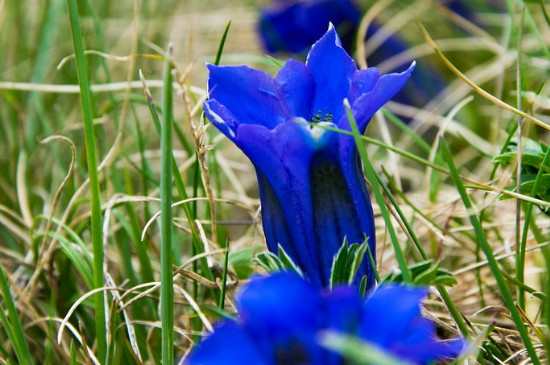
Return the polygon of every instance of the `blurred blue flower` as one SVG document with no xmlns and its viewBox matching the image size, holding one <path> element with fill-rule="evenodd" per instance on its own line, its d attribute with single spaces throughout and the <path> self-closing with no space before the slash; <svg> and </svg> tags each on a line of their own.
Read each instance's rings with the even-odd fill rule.
<svg viewBox="0 0 550 365">
<path fill-rule="evenodd" d="M 266 51 L 272 53 L 283 51 L 298 54 L 302 53 L 324 34 L 329 23 L 333 24 L 341 37 L 343 47 L 348 53 L 352 53 L 357 30 L 361 17 L 360 9 L 353 0 L 277 0 L 273 6 L 261 10 L 258 29 L 261 40 Z M 392 99 L 399 103 L 422 107 L 445 86 L 442 76 L 427 64 L 419 64 L 411 78 L 411 82 Z M 391 34 L 367 59 L 368 65 L 377 65 L 390 58 L 408 50 L 411 46 L 397 34 Z M 381 31 L 381 25 L 373 21 L 367 30 L 366 39 Z M 391 72 L 403 72 L 409 65 L 400 65 Z"/>
<path fill-rule="evenodd" d="M 309 0 L 305 1 L 287 0 L 276 0 L 274 5 L 261 10 L 258 27 L 259 34 L 264 47 L 268 53 L 283 51 L 297 54 L 308 49 L 325 33 L 329 23 L 333 24 L 341 37 L 344 49 L 350 50 L 354 39 L 355 33 L 360 21 L 361 13 L 353 0 Z"/>
<path fill-rule="evenodd" d="M 354 0 L 274 0 L 274 5 L 261 9 L 258 25 L 258 32 L 264 48 L 268 53 L 287 52 L 295 54 L 302 54 L 319 38 L 323 35 L 329 23 L 333 24 L 341 37 L 343 47 L 348 53 L 352 53 L 359 24 L 362 16 L 361 11 Z M 434 66 L 422 60 L 417 66 L 415 72 L 411 77 L 410 82 L 392 99 L 398 103 L 422 107 L 446 87 L 446 82 L 442 74 Z M 440 3 L 459 15 L 475 23 L 480 25 L 477 12 L 482 11 L 489 12 L 502 10 L 497 1 L 491 1 L 481 2 L 461 0 L 436 0 Z M 405 39 L 398 34 L 392 34 L 373 52 L 367 56 L 367 64 L 376 66 L 394 56 L 407 51 L 411 46 Z M 383 31 L 380 23 L 372 21 L 365 36 L 367 40 L 377 33 Z M 401 72 L 409 66 L 402 63 L 389 71 L 393 72 Z"/>
<path fill-rule="evenodd" d="M 351 131 L 342 101 L 348 98 L 359 129 L 363 133 L 374 113 L 402 88 L 413 69 L 414 63 L 404 73 L 380 75 L 378 69 L 373 67 L 358 71 L 354 62 L 342 47 L 334 28 L 330 27 L 328 31 L 312 48 L 305 64 L 290 59 L 273 78 L 267 73 L 244 66 L 220 67 L 209 65 L 208 89 L 210 98 L 203 106 L 207 118 L 245 153 L 255 166 L 259 185 L 264 232 L 269 250 L 276 253 L 279 243 L 309 279 L 317 286 L 328 286 L 333 258 L 346 237 L 349 244 L 362 242 L 367 236 L 371 251 L 375 253 L 375 232 L 372 208 L 353 137 L 324 129 L 320 125 Z M 356 284 L 365 274 L 368 278 L 367 287 L 372 287 L 374 279 L 369 261 L 364 260 L 357 273 Z"/>
<path fill-rule="evenodd" d="M 467 344 L 463 339 L 439 341 L 436 336 L 434 323 L 422 317 L 420 311 L 420 304 L 427 294 L 427 289 L 393 285 L 380 286 L 367 300 L 363 300 L 356 290 L 350 287 L 339 287 L 330 292 L 317 290 L 311 283 L 292 273 L 279 273 L 271 276 L 255 277 L 237 296 L 237 306 L 241 320 L 224 322 L 192 352 L 186 361 L 186 365 L 240 365 L 244 364 L 267 365 L 304 365 L 308 364 L 325 365 L 344 365 L 344 360 L 341 356 L 322 347 L 318 342 L 321 333 L 329 331 L 356 336 L 381 350 L 414 364 L 424 364 L 444 358 L 456 357 Z"/>
</svg>

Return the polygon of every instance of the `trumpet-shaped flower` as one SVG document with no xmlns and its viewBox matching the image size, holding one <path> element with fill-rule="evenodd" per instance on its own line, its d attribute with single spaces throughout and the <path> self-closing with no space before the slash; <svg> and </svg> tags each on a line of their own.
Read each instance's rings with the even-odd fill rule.
<svg viewBox="0 0 550 365">
<path fill-rule="evenodd" d="M 363 300 L 356 290 L 350 287 L 337 287 L 332 292 L 320 291 L 307 281 L 294 274 L 280 273 L 265 277 L 255 277 L 237 296 L 237 305 L 240 316 L 240 321 L 225 321 L 191 353 L 185 363 L 189 365 L 239 365 L 244 364 L 267 365 L 314 365 L 344 365 L 344 359 L 338 354 L 325 349 L 319 342 L 321 335 L 327 331 L 355 336 L 380 350 L 412 364 L 426 364 L 432 361 L 457 356 L 464 347 L 465 341 L 461 339 L 440 342 L 436 337 L 434 323 L 422 317 L 420 311 L 420 304 L 427 293 L 427 289 L 393 285 L 384 285 L 375 290 L 367 300 Z"/>
<path fill-rule="evenodd" d="M 243 66 L 223 67 L 209 65 L 208 91 L 210 98 L 203 106 L 207 118 L 245 153 L 254 165 L 257 174 L 262 208 L 263 227 L 269 251 L 276 252 L 279 243 L 311 281 L 318 286 L 328 286 L 333 258 L 346 237 L 348 244 L 362 242 L 367 236 L 371 251 L 375 253 L 375 234 L 373 213 L 355 144 L 351 136 L 322 128 L 331 127 L 351 131 L 344 107 L 344 99 L 348 99 L 359 130 L 363 133 L 374 113 L 402 88 L 413 69 L 414 64 L 403 73 L 381 75 L 375 67 L 359 71 L 354 62 L 342 47 L 334 28 L 330 27 L 328 31 L 312 48 L 305 64 L 289 59 L 274 78 L 264 72 Z M 374 279 L 369 261 L 365 259 L 358 271 L 356 283 L 366 274 L 369 288 L 373 285 Z"/>
</svg>

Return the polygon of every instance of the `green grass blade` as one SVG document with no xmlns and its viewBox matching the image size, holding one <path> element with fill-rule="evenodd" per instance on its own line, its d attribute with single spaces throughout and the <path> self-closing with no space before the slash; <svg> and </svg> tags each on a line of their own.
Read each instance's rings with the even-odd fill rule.
<svg viewBox="0 0 550 365">
<path fill-rule="evenodd" d="M 204 248 L 202 244 L 195 224 L 194 225 L 195 215 L 186 203 L 182 205 L 188 222 L 191 229 L 193 246 L 195 250 L 194 254 L 200 254 L 204 253 Z M 140 70 L 140 77 L 142 81 L 144 92 L 147 100 L 150 113 L 158 133 L 161 134 L 161 129 L 160 122 L 152 96 L 148 88 L 147 88 L 145 79 Z M 189 198 L 181 175 L 178 168 L 175 158 L 172 157 L 172 166 L 173 176 L 180 200 L 186 200 Z M 201 257 L 199 260 L 203 274 L 209 281 L 214 281 L 214 276 L 209 267 L 206 257 Z"/>
<path fill-rule="evenodd" d="M 520 238 L 521 222 L 521 199 L 516 199 L 516 273 L 516 278 L 520 283 L 524 283 L 525 279 L 525 269 L 526 247 Z M 525 15 L 525 7 L 521 14 L 520 23 L 518 33 L 518 55 L 516 65 L 516 78 L 517 106 L 519 110 L 522 110 L 522 70 L 522 47 L 523 31 Z M 516 179 L 517 185 L 516 189 L 517 193 L 521 193 L 522 156 L 522 144 L 523 122 L 523 118 L 518 115 L 517 122 L 518 126 L 517 135 L 517 162 Z M 517 286 L 517 299 L 519 307 L 525 310 L 525 292 L 521 286 Z M 525 223 L 526 227 L 529 224 Z"/>
<path fill-rule="evenodd" d="M 339 353 L 352 364 L 361 365 L 413 365 L 410 362 L 403 360 L 388 352 L 380 349 L 378 345 L 371 343 L 365 342 L 358 338 L 353 336 L 335 333 L 336 332 L 327 332 L 321 335 L 321 344 L 325 347 L 335 352 Z"/>
<path fill-rule="evenodd" d="M 226 250 L 224 258 L 223 272 L 222 276 L 221 291 L 219 302 L 219 307 L 222 311 L 223 310 L 225 305 L 225 298 L 227 286 L 228 267 L 229 259 L 229 242 L 227 239 L 226 242 L 225 246 Z"/>
<path fill-rule="evenodd" d="M 386 205 L 386 203 L 376 177 L 376 173 L 368 157 L 366 149 L 361 140 L 362 136 L 359 131 L 348 101 L 347 98 L 344 102 L 349 122 L 352 130 L 352 134 L 362 162 L 367 179 L 374 193 L 376 200 L 379 205 L 381 212 L 381 214 L 384 220 L 395 252 L 395 256 L 403 275 L 404 281 L 408 283 L 412 283 L 412 277 L 410 272 L 402 249 L 393 226 L 390 213 Z"/>
<path fill-rule="evenodd" d="M 102 235 L 102 222 L 96 154 L 96 147 L 93 122 L 92 101 L 88 76 L 88 71 L 80 25 L 76 0 L 66 0 L 68 10 L 76 62 L 84 126 L 86 151 L 91 197 L 91 230 L 94 264 L 94 288 L 104 287 L 104 274 L 103 270 L 104 258 Z M 95 320 L 97 347 L 97 357 L 101 363 L 106 363 L 107 346 L 104 295 L 103 291 L 94 295 Z"/>
<path fill-rule="evenodd" d="M 11 342 L 17 357 L 21 364 L 33 364 L 32 358 L 27 344 L 14 302 L 9 289 L 9 285 L 3 266 L 0 264 L 0 287 L 4 301 L 8 314 L 8 319 L 0 307 L 2 314 L 0 318 L 4 328 Z"/>
<path fill-rule="evenodd" d="M 221 39 L 220 42 L 217 52 L 216 57 L 214 63 L 214 65 L 219 65 L 223 51 L 223 50 L 227 36 L 229 30 L 231 25 L 231 21 L 229 21 L 225 29 Z"/>
<path fill-rule="evenodd" d="M 376 177 L 380 185 L 384 190 L 385 194 L 389 198 L 397 213 L 400 217 L 416 247 L 424 260 L 429 260 L 429 258 L 422 246 L 412 227 L 409 223 L 399 205 L 386 185 L 379 174 L 375 170 Z M 468 338 L 470 335 L 464 319 L 456 307 L 446 289 L 443 285 L 438 285 L 437 287 L 451 315 L 455 321 L 461 333 Z M 386 176 L 391 179 L 390 175 L 386 173 Z"/>
<path fill-rule="evenodd" d="M 165 61 L 164 68 L 162 99 L 163 109 L 160 147 L 161 149 L 161 175 L 160 179 L 161 189 L 160 191 L 161 205 L 161 302 L 162 344 L 162 364 L 174 364 L 174 302 L 173 276 L 172 263 L 172 206 L 172 162 L 173 158 L 172 149 L 172 125 L 173 101 L 172 70 L 170 57 L 173 53 L 172 45 L 169 45 Z"/>
<path fill-rule="evenodd" d="M 472 204 L 460 177 L 457 169 L 454 163 L 449 146 L 445 140 L 441 138 L 440 143 L 442 154 L 448 165 L 451 172 L 451 176 L 468 212 L 470 221 L 476 234 L 479 244 L 487 259 L 491 272 L 496 280 L 503 299 L 508 309 L 526 348 L 531 360 L 534 365 L 539 365 L 541 364 L 521 315 L 516 307 L 512 296 L 505 279 L 499 268 L 497 260 L 495 258 L 492 248 L 488 242 L 482 227 L 478 218 L 474 213 Z"/>
</svg>

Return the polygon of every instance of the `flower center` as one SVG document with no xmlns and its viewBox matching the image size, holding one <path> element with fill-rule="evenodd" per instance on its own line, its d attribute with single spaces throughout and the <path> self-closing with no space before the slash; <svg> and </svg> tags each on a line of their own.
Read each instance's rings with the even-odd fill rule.
<svg viewBox="0 0 550 365">
<path fill-rule="evenodd" d="M 330 112 L 324 114 L 320 109 L 317 113 L 312 116 L 310 120 L 312 124 L 313 123 L 318 124 L 323 122 L 328 123 L 333 123 L 333 114 Z M 313 128 L 313 125 L 309 127 Z"/>
</svg>

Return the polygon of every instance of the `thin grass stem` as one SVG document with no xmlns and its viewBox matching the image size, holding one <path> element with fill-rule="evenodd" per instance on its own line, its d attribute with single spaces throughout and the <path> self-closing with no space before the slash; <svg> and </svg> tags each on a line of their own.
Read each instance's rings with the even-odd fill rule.
<svg viewBox="0 0 550 365">
<path fill-rule="evenodd" d="M 102 221 L 100 195 L 96 155 L 96 147 L 94 131 L 91 94 L 88 76 L 88 71 L 80 25 L 76 0 L 66 0 L 67 4 L 76 62 L 84 127 L 86 151 L 91 197 L 91 233 L 93 250 L 94 272 L 94 288 L 100 288 L 104 286 L 104 253 L 102 235 Z M 95 321 L 97 348 L 97 357 L 101 363 L 106 363 L 107 349 L 105 303 L 105 292 L 99 291 L 94 297 Z"/>
<path fill-rule="evenodd" d="M 162 340 L 162 364 L 174 364 L 174 298 L 172 256 L 172 185 L 173 187 L 172 166 L 173 157 L 172 150 L 172 119 L 173 106 L 172 94 L 173 90 L 172 85 L 172 68 L 170 60 L 173 50 L 171 43 L 168 48 L 164 66 L 164 86 L 162 90 L 162 101 L 163 109 L 162 118 L 161 139 L 160 143 L 161 153 L 160 200 L 161 214 L 161 297 L 160 302 L 161 306 Z"/>
</svg>

